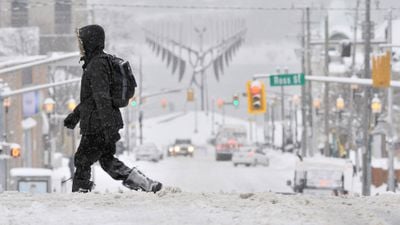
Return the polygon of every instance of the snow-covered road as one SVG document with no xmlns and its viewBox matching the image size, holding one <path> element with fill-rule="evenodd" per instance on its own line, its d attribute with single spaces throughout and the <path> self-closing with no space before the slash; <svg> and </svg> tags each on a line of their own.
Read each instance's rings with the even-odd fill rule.
<svg viewBox="0 0 400 225">
<path fill-rule="evenodd" d="M 290 188 L 286 184 L 286 180 L 292 178 L 294 162 L 298 159 L 292 154 L 285 154 L 275 151 L 269 151 L 270 167 L 234 167 L 232 162 L 219 162 L 215 161 L 212 148 L 200 148 L 194 158 L 178 157 L 167 158 L 157 163 L 140 161 L 135 162 L 133 155 L 124 155 L 119 157 L 130 166 L 136 166 L 152 178 L 162 181 L 165 185 L 164 189 L 158 194 L 138 192 L 128 190 L 112 179 L 96 165 L 95 170 L 95 181 L 97 185 L 94 192 L 86 194 L 74 193 L 28 194 L 13 192 L 5 192 L 0 195 L 0 225 L 18 225 L 22 224 L 37 225 L 126 225 L 130 224 L 147 225 L 157 225 L 161 224 L 176 225 L 188 224 L 199 225 L 232 225 L 236 224 L 245 225 L 261 224 L 276 225 L 334 225 L 338 224 L 365 225 L 396 225 L 400 223 L 399 195 L 387 194 L 371 197 L 356 197 L 352 195 L 344 197 L 300 195 L 281 195 L 273 192 L 291 192 Z"/>
<path fill-rule="evenodd" d="M 232 161 L 216 161 L 213 150 L 209 148 L 199 150 L 193 158 L 187 157 L 169 157 L 157 163 L 138 161 L 140 162 L 133 161 L 133 156 L 127 155 L 120 158 L 130 166 L 136 166 L 151 178 L 159 180 L 167 186 L 179 187 L 182 191 L 193 192 L 263 192 L 267 191 L 280 192 L 291 192 L 290 187 L 286 186 L 286 180 L 293 178 L 293 168 L 295 157 L 291 154 L 283 154 L 271 151 L 270 156 L 271 167 L 265 167 L 260 165 L 256 167 L 246 167 L 242 166 L 234 167 Z M 114 181 L 97 165 L 95 175 L 96 190 L 103 192 L 107 191 L 114 192 L 127 189 L 118 183 Z M 281 161 L 286 158 L 286 162 Z"/>
<path fill-rule="evenodd" d="M 99 193 L 79 194 L 50 194 L 34 195 L 18 193 L 4 193 L 0 195 L 0 225 L 18 225 L 22 224 L 37 225 L 126 225 L 130 224 L 147 225 L 158 225 L 162 224 L 175 225 L 189 224 L 198 225 L 208 225 L 213 224 L 222 225 L 245 224 L 292 225 L 351 225 L 393 225 L 400 224 L 400 209 L 397 204 L 400 200 L 400 196 L 388 194 L 374 197 L 350 197 L 346 198 L 336 197 L 319 197 L 295 195 L 283 195 L 265 192 L 249 194 L 231 193 L 196 193 L 182 192 L 172 189 L 166 189 L 158 194 L 135 192 L 113 193 L 103 194 Z"/>
</svg>

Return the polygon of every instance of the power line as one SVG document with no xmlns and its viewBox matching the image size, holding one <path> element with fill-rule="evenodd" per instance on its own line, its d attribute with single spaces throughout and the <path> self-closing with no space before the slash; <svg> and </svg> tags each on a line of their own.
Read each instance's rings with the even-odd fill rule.
<svg viewBox="0 0 400 225">
<path fill-rule="evenodd" d="M 68 1 L 46 2 L 42 2 L 28 1 L 26 8 L 31 8 L 53 6 L 57 4 L 64 5 L 79 6 L 84 7 L 89 6 L 93 8 L 108 8 L 112 7 L 119 8 L 131 8 L 154 9 L 176 9 L 195 10 L 193 9 L 202 10 L 223 10 L 242 11 L 240 10 L 249 11 L 299 11 L 303 10 L 307 7 L 303 6 L 277 7 L 250 6 L 230 6 L 196 5 L 179 5 L 157 4 L 138 4 L 114 3 L 110 4 L 102 3 L 80 3 Z M 332 11 L 354 11 L 355 7 L 346 8 L 340 7 L 308 7 L 310 10 L 314 10 L 323 11 L 327 10 Z M 386 11 L 390 9 L 395 10 L 400 10 L 400 7 L 395 7 L 393 8 L 377 8 L 372 10 L 381 11 Z M 6 2 L 11 3 L 15 1 L 10 0 L 0 0 L 0 2 Z M 9 11 L 7 10 L 1 10 L 4 11 Z"/>
</svg>

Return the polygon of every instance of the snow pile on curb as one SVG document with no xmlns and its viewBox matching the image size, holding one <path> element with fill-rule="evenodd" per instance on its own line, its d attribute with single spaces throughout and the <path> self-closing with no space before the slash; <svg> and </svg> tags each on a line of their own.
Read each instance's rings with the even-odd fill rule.
<svg viewBox="0 0 400 225">
<path fill-rule="evenodd" d="M 16 224 L 44 225 L 49 224 L 68 225 L 75 224 L 96 225 L 100 224 L 109 225 L 138 224 L 177 224 L 202 224 L 206 225 L 213 224 L 225 225 L 238 224 L 288 224 L 292 225 L 301 224 L 314 224 L 318 225 L 331 224 L 400 224 L 400 209 L 397 205 L 400 200 L 400 196 L 389 194 L 371 197 L 332 197 L 289 195 L 283 195 L 271 193 L 194 193 L 182 192 L 176 188 L 167 188 L 158 194 L 128 191 L 123 193 L 102 194 L 98 193 L 80 194 L 50 194 L 34 195 L 11 192 L 6 192 L 0 195 L 0 223 L 5 225 Z"/>
</svg>

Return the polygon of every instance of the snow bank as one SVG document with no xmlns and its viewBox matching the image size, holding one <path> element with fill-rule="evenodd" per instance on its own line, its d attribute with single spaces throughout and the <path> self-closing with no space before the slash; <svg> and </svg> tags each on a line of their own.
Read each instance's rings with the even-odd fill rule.
<svg viewBox="0 0 400 225">
<path fill-rule="evenodd" d="M 289 195 L 284 195 L 269 193 L 196 193 L 181 192 L 175 188 L 170 188 L 157 194 L 134 192 L 107 194 L 47 194 L 35 195 L 15 193 L 5 193 L 0 196 L 0 223 L 5 225 L 14 224 L 47 225 L 45 224 L 72 225 L 77 224 L 95 225 L 156 224 L 180 225 L 185 224 L 207 225 L 212 224 L 226 225 L 239 224 L 270 224 L 290 225 L 305 224 L 309 225 L 342 224 L 362 225 L 369 224 L 400 224 L 400 209 L 397 205 L 400 200 L 400 195 L 383 195 L 371 197 L 332 197 Z"/>
</svg>

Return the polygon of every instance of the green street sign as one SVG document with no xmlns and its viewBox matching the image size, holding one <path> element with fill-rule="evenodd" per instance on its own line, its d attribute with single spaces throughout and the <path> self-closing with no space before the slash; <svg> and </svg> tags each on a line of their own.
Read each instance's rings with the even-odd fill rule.
<svg viewBox="0 0 400 225">
<path fill-rule="evenodd" d="M 305 77 L 303 73 L 297 73 L 295 74 L 285 74 L 271 75 L 270 78 L 270 86 L 294 86 L 298 85 L 303 86 L 305 83 Z"/>
</svg>

